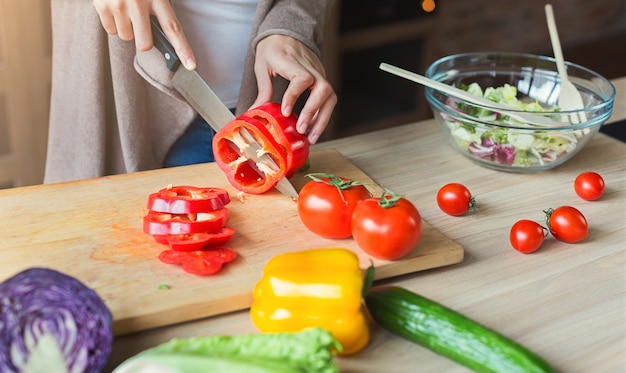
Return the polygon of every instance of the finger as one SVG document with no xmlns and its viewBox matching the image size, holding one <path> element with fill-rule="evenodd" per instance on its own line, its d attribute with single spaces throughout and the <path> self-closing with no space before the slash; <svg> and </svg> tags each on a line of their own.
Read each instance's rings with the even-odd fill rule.
<svg viewBox="0 0 626 373">
<path fill-rule="evenodd" d="M 125 41 L 130 41 L 134 39 L 134 35 L 132 23 L 130 19 L 126 14 L 114 14 L 115 25 L 117 32 L 119 38 Z"/>
<path fill-rule="evenodd" d="M 298 127 L 299 132 L 303 133 L 307 130 L 303 125 L 310 123 L 321 107 L 334 92 L 330 84 L 321 77 L 314 85 L 310 87 L 310 92 L 304 106 L 301 111 L 299 116 Z"/>
<path fill-rule="evenodd" d="M 95 9 L 98 14 L 101 24 L 106 32 L 111 35 L 117 35 L 117 30 L 115 25 L 115 21 L 111 13 L 102 0 L 93 0 L 92 3 Z"/>
<path fill-rule="evenodd" d="M 93 3 L 100 17 L 102 25 L 107 32 L 112 35 L 118 35 L 121 39 L 127 41 L 134 39 L 133 30 L 130 18 L 128 17 L 126 3 L 121 1 L 111 3 L 99 0 L 94 0 Z"/>
<path fill-rule="evenodd" d="M 177 18 L 169 2 L 169 1 L 155 3 L 154 14 L 158 21 L 164 33 L 172 45 L 184 67 L 190 70 L 194 70 L 196 67 L 196 59 L 191 47 Z"/>
<path fill-rule="evenodd" d="M 291 113 L 299 97 L 309 88 L 314 84 L 316 80 L 315 77 L 299 65 L 294 64 L 288 69 L 291 70 L 279 74 L 289 81 L 288 86 L 283 95 L 281 109 L 284 116 L 289 116 Z"/>
<path fill-rule="evenodd" d="M 328 99 L 322 106 L 314 118 L 309 127 L 310 128 L 307 136 L 310 144 L 314 144 L 316 143 L 326 128 L 330 120 L 335 107 L 337 102 L 337 96 L 334 94 L 328 98 Z"/>
<path fill-rule="evenodd" d="M 111 13 L 106 9 L 100 9 L 94 0 L 94 6 L 98 14 L 101 24 L 106 32 L 111 35 L 117 35 L 117 30 L 114 19 Z"/>
<path fill-rule="evenodd" d="M 283 96 L 282 105 L 283 116 L 290 112 L 298 98 L 309 88 L 310 93 L 305 104 L 299 114 L 296 126 L 298 132 L 303 134 L 308 133 L 310 143 L 315 143 L 325 128 L 329 120 L 337 100 L 336 95 L 331 85 L 326 79 L 324 75 L 324 70 L 322 66 L 314 63 L 314 61 L 308 61 L 310 64 L 303 66 L 291 60 L 291 64 L 283 63 L 277 71 L 284 77 L 290 81 L 288 86 Z"/>
<path fill-rule="evenodd" d="M 113 35 L 117 35 L 117 30 L 114 18 L 109 14 L 110 15 L 103 15 L 105 14 L 98 16 L 100 17 L 100 21 L 104 29 L 108 34 Z"/>
<path fill-rule="evenodd" d="M 262 64 L 258 58 L 255 64 L 255 74 L 257 81 L 258 92 L 257 97 L 255 101 L 250 108 L 253 108 L 262 104 L 269 102 L 272 98 L 273 94 L 272 73 L 265 64 Z"/>
<path fill-rule="evenodd" d="M 299 133 L 308 133 L 309 143 L 315 143 L 321 135 L 326 127 L 337 102 L 337 97 L 329 82 L 321 80 L 312 87 L 311 92 L 304 106 L 301 111 L 296 126 Z"/>
<path fill-rule="evenodd" d="M 281 102 L 281 111 L 284 116 L 290 116 L 297 101 L 301 94 L 315 82 L 315 79 L 301 63 L 301 62 L 287 53 L 282 55 L 273 55 L 267 56 L 267 61 L 262 63 L 268 66 L 264 72 L 270 76 L 274 76 L 278 75 L 289 81 L 289 83 L 283 95 Z M 259 70 L 255 64 L 255 71 L 259 78 Z M 257 62 L 264 59 L 257 54 Z"/>
<path fill-rule="evenodd" d="M 128 9 L 128 13 L 130 18 L 134 35 L 136 48 L 142 51 L 146 51 L 152 48 L 153 44 L 150 20 L 150 9 L 146 6 L 141 6 L 142 4 L 133 3 L 136 5 Z"/>
</svg>

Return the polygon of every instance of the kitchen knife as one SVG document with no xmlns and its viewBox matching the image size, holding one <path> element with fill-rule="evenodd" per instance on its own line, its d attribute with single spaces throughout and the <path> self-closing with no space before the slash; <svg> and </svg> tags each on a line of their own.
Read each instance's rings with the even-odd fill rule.
<svg viewBox="0 0 626 373">
<path fill-rule="evenodd" d="M 216 132 L 236 118 L 233 114 L 222 102 L 196 71 L 190 71 L 183 66 L 173 47 L 162 30 L 157 20 L 151 16 L 151 25 L 154 45 L 163 55 L 168 69 L 174 73 L 172 83 L 175 88 L 187 101 L 207 122 Z M 246 149 L 245 157 L 256 162 L 262 162 L 278 171 L 278 166 L 268 155 L 261 151 L 261 147 L 246 129 L 242 128 L 242 135 L 250 145 Z M 275 186 L 277 190 L 297 201 L 298 193 L 286 177 L 282 177 Z"/>
</svg>

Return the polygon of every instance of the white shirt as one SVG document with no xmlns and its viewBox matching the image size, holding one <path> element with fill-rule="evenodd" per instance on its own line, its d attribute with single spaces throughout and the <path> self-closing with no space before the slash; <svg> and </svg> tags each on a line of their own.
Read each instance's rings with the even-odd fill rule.
<svg viewBox="0 0 626 373">
<path fill-rule="evenodd" d="M 203 77 L 226 106 L 230 108 L 236 107 L 238 99 L 247 49 L 258 0 L 173 0 L 174 9 L 196 57 L 198 73 Z"/>
</svg>

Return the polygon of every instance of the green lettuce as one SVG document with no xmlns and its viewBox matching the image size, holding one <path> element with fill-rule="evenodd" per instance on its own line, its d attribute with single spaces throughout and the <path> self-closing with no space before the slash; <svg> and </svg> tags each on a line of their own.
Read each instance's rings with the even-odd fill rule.
<svg viewBox="0 0 626 373">
<path fill-rule="evenodd" d="M 507 165 L 526 167 L 548 164 L 557 161 L 576 149 L 580 130 L 570 134 L 559 131 L 550 133 L 537 128 L 533 130 L 521 131 L 517 129 L 508 129 L 504 126 L 491 129 L 461 120 L 457 120 L 446 116 L 444 118 L 452 136 L 460 148 L 464 150 L 471 156 L 485 161 Z M 521 100 L 517 98 L 518 91 L 515 86 L 508 84 L 498 87 L 487 87 L 483 89 L 478 83 L 474 82 L 470 84 L 459 84 L 460 88 L 472 94 L 509 107 L 516 110 L 532 112 L 560 112 L 559 107 L 545 108 L 537 101 Z M 464 113 L 482 120 L 503 124 L 520 125 L 524 124 L 507 115 L 460 102 L 448 103 Z"/>
<path fill-rule="evenodd" d="M 173 373 L 200 372 L 204 371 L 216 373 L 226 372 L 259 373 L 273 372 L 278 373 L 314 372 L 327 373 L 335 373 L 340 371 L 333 359 L 336 353 L 341 350 L 341 346 L 328 331 L 320 328 L 312 328 L 294 333 L 274 333 L 248 334 L 233 336 L 212 336 L 183 339 L 174 339 L 135 355 L 118 366 L 113 373 Z"/>
</svg>

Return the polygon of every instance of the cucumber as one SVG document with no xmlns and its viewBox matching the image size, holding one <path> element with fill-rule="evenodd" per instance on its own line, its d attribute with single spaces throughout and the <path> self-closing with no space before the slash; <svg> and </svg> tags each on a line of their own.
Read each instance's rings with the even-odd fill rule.
<svg viewBox="0 0 626 373">
<path fill-rule="evenodd" d="M 376 323 L 390 332 L 427 348 L 477 372 L 504 372 L 508 373 L 521 372 L 552 372 L 550 365 L 541 358 L 521 345 L 490 329 L 481 325 L 457 312 L 403 288 L 395 286 L 379 286 L 371 289 L 365 297 L 367 308 Z"/>
</svg>

